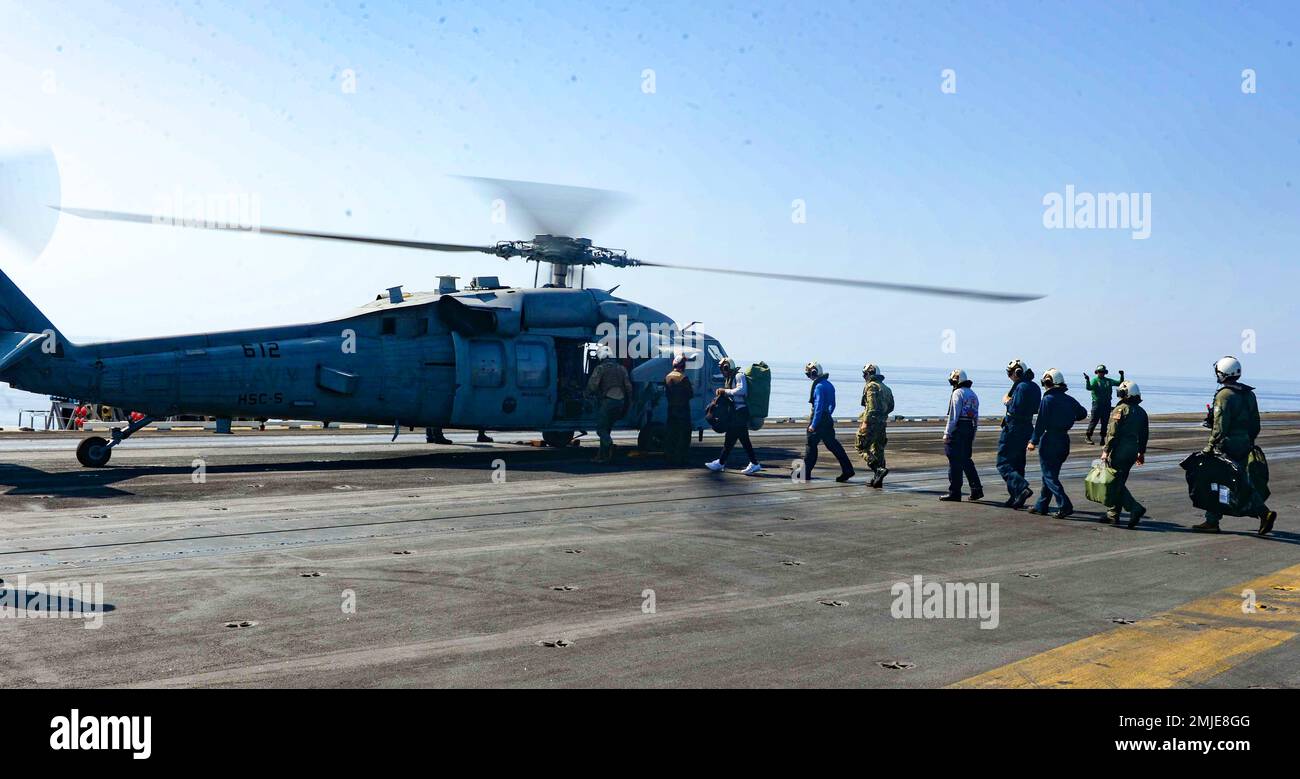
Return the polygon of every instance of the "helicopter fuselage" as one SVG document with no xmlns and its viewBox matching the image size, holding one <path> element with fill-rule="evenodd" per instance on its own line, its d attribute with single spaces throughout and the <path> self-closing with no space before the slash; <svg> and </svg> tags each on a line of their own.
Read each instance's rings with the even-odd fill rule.
<svg viewBox="0 0 1300 779">
<path fill-rule="evenodd" d="M 52 333 L 55 345 L 44 343 L 0 373 L 0 379 L 20 389 L 109 405 L 159 418 L 190 414 L 222 418 L 293 419 L 470 429 L 564 431 L 592 429 L 596 404 L 585 392 L 592 346 L 608 342 L 631 371 L 637 394 L 619 426 L 643 428 L 663 422 L 666 410 L 660 385 L 675 352 L 689 355 L 688 373 L 697 391 L 692 407 L 694 427 L 704 427 L 704 406 L 721 380 L 716 361 L 725 354 L 717 340 L 693 333 L 681 334 L 666 315 L 599 290 L 558 288 L 528 289 L 498 288 L 455 292 L 402 294 L 399 289 L 340 319 L 318 323 L 105 343 L 73 344 Z"/>
</svg>

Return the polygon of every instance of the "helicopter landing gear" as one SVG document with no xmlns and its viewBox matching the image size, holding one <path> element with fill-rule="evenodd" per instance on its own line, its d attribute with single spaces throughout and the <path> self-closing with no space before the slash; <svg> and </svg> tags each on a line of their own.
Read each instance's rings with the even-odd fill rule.
<svg viewBox="0 0 1300 779">
<path fill-rule="evenodd" d="M 80 464 L 86 467 L 104 467 L 111 457 L 111 450 L 106 439 L 98 436 L 92 436 L 81 441 L 76 451 L 76 457 Z"/>
<path fill-rule="evenodd" d="M 543 442 L 548 446 L 554 448 L 564 448 L 571 445 L 575 436 L 575 431 L 544 431 L 542 435 Z"/>
<path fill-rule="evenodd" d="M 112 441 L 108 441 L 101 437 L 95 436 L 84 439 L 78 446 L 76 454 L 79 463 L 86 467 L 103 467 L 109 462 L 113 448 L 126 440 L 137 431 L 156 421 L 155 417 L 145 416 L 130 423 L 125 430 L 118 428 L 113 428 L 111 432 Z"/>
<path fill-rule="evenodd" d="M 641 429 L 638 436 L 637 446 L 639 450 L 646 453 L 657 452 L 663 452 L 666 433 L 666 425 L 659 423 L 651 423 Z"/>
</svg>

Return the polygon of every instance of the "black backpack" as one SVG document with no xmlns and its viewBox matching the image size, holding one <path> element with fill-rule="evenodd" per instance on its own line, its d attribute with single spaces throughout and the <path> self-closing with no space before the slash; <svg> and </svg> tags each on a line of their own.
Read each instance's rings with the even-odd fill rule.
<svg viewBox="0 0 1300 779">
<path fill-rule="evenodd" d="M 730 426 L 735 410 L 733 401 L 728 395 L 717 396 L 706 409 L 705 418 L 713 431 L 719 433 L 726 433 Z"/>
<path fill-rule="evenodd" d="M 1198 451 L 1191 454 L 1180 463 L 1186 474 L 1189 496 L 1193 505 L 1198 509 L 1228 516 L 1250 516 L 1254 503 L 1254 491 L 1242 468 L 1232 460 L 1219 453 Z"/>
</svg>

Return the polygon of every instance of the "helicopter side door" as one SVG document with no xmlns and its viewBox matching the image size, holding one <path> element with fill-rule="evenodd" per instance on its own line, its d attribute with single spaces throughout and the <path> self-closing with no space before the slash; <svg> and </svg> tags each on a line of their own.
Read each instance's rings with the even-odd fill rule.
<svg viewBox="0 0 1300 779">
<path fill-rule="evenodd" d="M 530 430 L 545 428 L 552 422 L 556 398 L 554 343 L 550 336 L 525 335 L 513 338 L 469 336 L 453 333 L 456 362 L 456 388 L 452 412 L 452 423 L 455 427 Z"/>
</svg>

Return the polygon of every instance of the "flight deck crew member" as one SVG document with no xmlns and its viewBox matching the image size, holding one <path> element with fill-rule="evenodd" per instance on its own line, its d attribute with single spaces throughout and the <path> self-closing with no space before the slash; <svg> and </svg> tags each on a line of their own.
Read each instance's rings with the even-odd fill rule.
<svg viewBox="0 0 1300 779">
<path fill-rule="evenodd" d="M 748 458 L 748 464 L 741 472 L 746 475 L 753 475 L 762 470 L 754 452 L 749 434 L 750 415 L 747 403 L 748 379 L 746 375 L 737 369 L 732 358 L 724 357 L 717 363 L 724 378 L 724 386 L 716 391 L 718 398 L 728 397 L 734 406 L 725 431 L 723 448 L 718 458 L 706 464 L 706 467 L 715 472 L 723 471 L 734 446 L 739 440 Z"/>
<path fill-rule="evenodd" d="M 980 500 L 984 494 L 979 476 L 973 461 L 973 443 L 978 424 L 979 401 L 977 396 L 971 388 L 973 383 L 962 368 L 950 372 L 948 380 L 952 388 L 948 408 L 947 421 L 943 438 L 949 466 L 949 491 L 940 497 L 940 501 L 960 501 L 964 475 L 970 486 L 970 501 Z"/>
<path fill-rule="evenodd" d="M 664 448 L 666 461 L 671 465 L 685 465 L 690 445 L 691 425 L 691 412 L 690 403 L 694 395 L 694 389 L 690 380 L 686 374 L 686 357 L 679 356 L 674 359 L 671 372 L 666 375 L 664 382 L 667 407 L 665 441 Z"/>
<path fill-rule="evenodd" d="M 612 427 L 623 414 L 632 395 L 632 386 L 627 369 L 614 359 L 612 350 L 606 345 L 601 345 L 596 352 L 599 362 L 589 379 L 586 389 L 587 394 L 595 397 L 597 401 L 597 431 L 600 443 L 598 453 L 592 462 L 611 462 L 613 454 Z"/>
<path fill-rule="evenodd" d="M 1104 446 L 1107 436 L 1107 428 L 1109 416 L 1112 408 L 1112 389 L 1120 384 L 1124 379 L 1124 370 L 1119 371 L 1120 381 L 1108 378 L 1108 368 L 1103 364 L 1099 364 L 1094 371 L 1096 378 L 1092 380 L 1085 372 L 1085 387 L 1091 391 L 1091 415 L 1089 425 L 1086 432 L 1086 439 L 1089 444 L 1093 444 L 1093 432 L 1100 423 L 1101 433 L 1100 443 Z"/>
<path fill-rule="evenodd" d="M 1242 368 L 1236 357 L 1226 356 L 1215 362 L 1216 380 L 1222 385 L 1215 395 L 1212 410 L 1212 432 L 1205 451 L 1221 453 L 1236 463 L 1249 478 L 1248 459 L 1261 428 L 1257 401 L 1252 387 L 1240 383 Z M 1262 536 L 1271 532 L 1278 514 L 1269 509 L 1256 493 L 1252 514 L 1261 520 L 1257 533 Z M 1221 515 L 1206 510 L 1204 522 L 1191 528 L 1196 531 L 1218 533 Z"/>
<path fill-rule="evenodd" d="M 1110 435 L 1103 447 L 1102 461 L 1114 470 L 1117 492 L 1114 505 L 1108 505 L 1107 520 L 1110 524 L 1117 524 L 1123 509 L 1131 512 L 1127 527 L 1131 529 L 1136 527 L 1147 511 L 1132 495 L 1127 486 L 1127 480 L 1133 465 L 1143 465 L 1149 434 L 1148 414 L 1140 407 L 1141 399 L 1140 388 L 1133 381 L 1125 380 L 1116 388 L 1118 403 L 1110 417 Z"/>
<path fill-rule="evenodd" d="M 886 465 L 885 448 L 887 443 L 886 430 L 888 415 L 894 411 L 894 401 L 891 389 L 884 382 L 884 378 L 875 364 L 869 363 L 864 367 L 863 376 L 865 383 L 861 403 L 863 410 L 857 435 L 857 448 L 874 474 L 869 486 L 880 489 L 889 470 Z"/>
<path fill-rule="evenodd" d="M 837 460 L 842 472 L 835 480 L 841 483 L 847 482 L 856 473 L 843 447 L 836 439 L 833 416 L 836 404 L 834 387 L 829 381 L 828 374 L 817 361 L 812 361 L 805 365 L 805 374 L 812 382 L 809 401 L 812 408 L 807 433 L 804 457 L 804 476 L 810 478 L 818 456 L 818 443 L 824 444 Z"/>
<path fill-rule="evenodd" d="M 1007 364 L 1007 374 L 1013 383 L 1003 400 L 1006 410 L 1001 426 L 997 452 L 996 468 L 1006 483 L 1010 497 L 1002 506 L 1017 509 L 1022 508 L 1033 493 L 1026 478 L 1026 448 L 1033 434 L 1033 421 L 1041 400 L 1041 392 L 1037 384 L 1033 381 L 1034 373 L 1021 359 L 1014 359 Z"/>
<path fill-rule="evenodd" d="M 1069 430 L 1076 422 L 1087 418 L 1089 412 L 1068 393 L 1063 374 L 1060 370 L 1053 368 L 1045 372 L 1041 382 L 1044 390 L 1032 439 L 1027 448 L 1031 451 L 1037 449 L 1042 473 L 1043 489 L 1030 513 L 1043 515 L 1049 511 L 1054 496 L 1059 506 L 1055 517 L 1063 519 L 1073 514 L 1073 506 L 1060 481 L 1060 471 L 1070 452 Z"/>
</svg>

